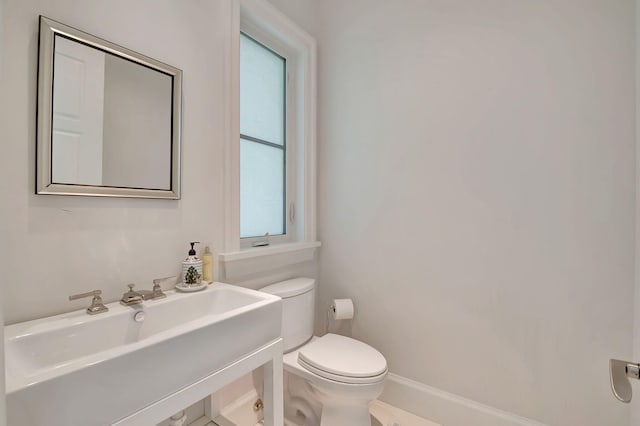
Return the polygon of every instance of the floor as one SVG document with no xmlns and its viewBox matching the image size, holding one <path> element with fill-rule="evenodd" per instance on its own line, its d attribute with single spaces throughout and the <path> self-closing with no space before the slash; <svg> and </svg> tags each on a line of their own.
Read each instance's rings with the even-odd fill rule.
<svg viewBox="0 0 640 426">
<path fill-rule="evenodd" d="M 370 406 L 370 411 L 372 415 L 372 426 L 440 426 L 440 425 L 416 416 L 410 413 L 380 401 L 373 401 Z M 263 422 L 257 421 L 257 416 L 253 411 L 251 406 L 240 406 L 225 416 L 216 418 L 214 422 L 207 423 L 205 426 L 261 426 Z M 286 421 L 284 426 L 304 426 Z"/>
<path fill-rule="evenodd" d="M 372 415 L 372 426 L 441 426 L 437 424 L 390 405 L 380 401 L 375 401 L 370 404 L 370 411 Z M 373 421 L 379 421 L 378 425 Z"/>
</svg>

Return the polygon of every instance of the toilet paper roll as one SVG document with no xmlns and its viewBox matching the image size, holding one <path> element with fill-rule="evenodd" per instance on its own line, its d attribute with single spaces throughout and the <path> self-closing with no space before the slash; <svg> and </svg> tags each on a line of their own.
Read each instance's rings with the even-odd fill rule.
<svg viewBox="0 0 640 426">
<path fill-rule="evenodd" d="M 351 299 L 333 299 L 331 307 L 331 315 L 333 319 L 338 320 L 352 319 L 354 316 L 354 307 L 353 303 Z"/>
</svg>

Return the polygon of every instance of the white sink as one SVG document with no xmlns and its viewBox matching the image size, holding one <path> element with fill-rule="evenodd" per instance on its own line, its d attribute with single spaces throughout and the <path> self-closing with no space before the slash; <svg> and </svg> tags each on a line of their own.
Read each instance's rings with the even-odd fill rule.
<svg viewBox="0 0 640 426">
<path fill-rule="evenodd" d="M 136 307 L 126 307 L 116 303 L 108 304 L 109 312 L 92 316 L 87 315 L 84 310 L 17 324 L 5 327 L 5 352 L 8 420 L 10 425 L 101 425 L 108 425 L 141 409 L 228 365 L 244 355 L 278 338 L 281 330 L 281 301 L 276 296 L 218 282 L 199 293 L 167 292 L 168 298 L 144 302 Z M 134 321 L 133 316 L 142 309 L 146 319 L 139 323 Z"/>
</svg>

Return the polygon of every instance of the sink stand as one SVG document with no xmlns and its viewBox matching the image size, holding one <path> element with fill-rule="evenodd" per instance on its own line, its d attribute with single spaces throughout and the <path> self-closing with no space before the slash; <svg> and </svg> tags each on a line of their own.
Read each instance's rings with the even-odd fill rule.
<svg viewBox="0 0 640 426">
<path fill-rule="evenodd" d="M 157 424 L 194 403 L 206 398 L 211 398 L 211 394 L 221 389 L 226 385 L 264 365 L 264 426 L 281 426 L 283 422 L 283 369 L 282 364 L 283 340 L 279 338 L 231 364 L 169 396 L 148 406 L 133 414 L 116 422 L 113 426 L 139 426 L 153 424 Z"/>
</svg>

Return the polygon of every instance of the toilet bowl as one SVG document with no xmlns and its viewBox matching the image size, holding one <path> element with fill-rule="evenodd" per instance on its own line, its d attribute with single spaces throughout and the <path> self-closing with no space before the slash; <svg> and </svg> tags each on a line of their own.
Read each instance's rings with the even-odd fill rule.
<svg viewBox="0 0 640 426">
<path fill-rule="evenodd" d="M 315 280 L 308 278 L 297 278 L 268 286 L 260 290 L 283 297 L 283 313 L 282 336 L 284 340 L 284 348 L 283 364 L 285 372 L 285 415 L 306 426 L 371 426 L 368 404 L 382 393 L 387 372 L 387 363 L 383 355 L 371 346 L 351 338 L 334 334 L 327 334 L 321 337 L 313 337 L 313 326 L 315 295 Z"/>
</svg>

